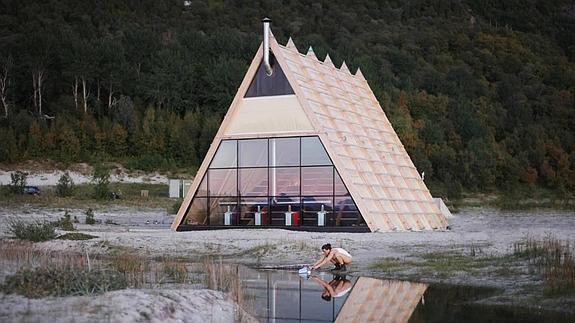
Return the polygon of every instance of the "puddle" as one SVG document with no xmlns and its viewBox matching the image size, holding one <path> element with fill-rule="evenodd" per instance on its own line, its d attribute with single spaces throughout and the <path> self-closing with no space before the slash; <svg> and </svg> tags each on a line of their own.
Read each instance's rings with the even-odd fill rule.
<svg viewBox="0 0 575 323">
<path fill-rule="evenodd" d="M 323 272 L 308 278 L 303 278 L 291 271 L 273 270 L 255 270 L 239 266 L 238 272 L 241 283 L 241 297 L 238 301 L 244 309 L 260 322 L 440 322 L 484 322 L 488 321 L 507 322 L 573 322 L 574 317 L 560 314 L 543 312 L 508 306 L 479 305 L 476 301 L 498 294 L 497 289 L 449 285 L 431 285 L 413 282 L 353 276 L 337 276 Z"/>
</svg>

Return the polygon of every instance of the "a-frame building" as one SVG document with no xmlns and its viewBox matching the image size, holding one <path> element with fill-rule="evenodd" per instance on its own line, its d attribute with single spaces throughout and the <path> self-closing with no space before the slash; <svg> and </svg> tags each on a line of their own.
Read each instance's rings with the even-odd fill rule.
<svg viewBox="0 0 575 323">
<path fill-rule="evenodd" d="M 338 70 L 327 55 L 323 62 L 318 60 L 311 49 L 305 54 L 300 54 L 290 38 L 286 46 L 279 45 L 264 21 L 264 42 L 258 50 L 175 218 L 171 228 L 176 231 L 235 227 L 250 228 L 263 228 L 270 227 L 309 230 L 342 231 L 389 231 L 446 229 L 448 222 L 436 204 L 360 70 L 352 75 L 344 62 Z"/>
</svg>

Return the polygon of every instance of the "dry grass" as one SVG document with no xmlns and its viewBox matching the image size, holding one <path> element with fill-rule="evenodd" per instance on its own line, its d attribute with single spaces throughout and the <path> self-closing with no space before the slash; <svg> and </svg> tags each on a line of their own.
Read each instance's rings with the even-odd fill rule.
<svg viewBox="0 0 575 323">
<path fill-rule="evenodd" d="M 34 247 L 33 243 L 20 241 L 2 241 L 0 245 L 0 265 L 6 268 L 15 268 L 15 274 L 7 278 L 7 283 L 0 287 L 5 292 L 19 293 L 32 297 L 41 297 L 51 295 L 57 296 L 98 293 L 110 290 L 126 288 L 154 288 L 166 283 L 184 283 L 191 282 L 187 263 L 167 258 L 154 261 L 139 255 L 132 250 L 124 250 L 112 256 L 91 255 L 87 253 L 69 252 L 43 251 Z"/>
<path fill-rule="evenodd" d="M 575 262 L 573 245 L 568 241 L 559 240 L 554 236 L 550 235 L 542 239 L 537 239 L 529 236 L 522 241 L 514 244 L 514 255 L 522 259 L 526 259 L 533 268 L 544 277 L 546 288 L 546 293 L 550 295 L 575 294 Z"/>
</svg>

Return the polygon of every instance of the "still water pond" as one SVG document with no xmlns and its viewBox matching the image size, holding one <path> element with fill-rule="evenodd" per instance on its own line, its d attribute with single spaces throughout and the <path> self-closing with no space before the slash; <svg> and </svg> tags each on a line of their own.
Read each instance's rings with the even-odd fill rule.
<svg viewBox="0 0 575 323">
<path fill-rule="evenodd" d="M 261 322 L 575 322 L 575 316 L 529 310 L 507 306 L 491 306 L 476 304 L 479 300 L 498 294 L 497 289 L 447 285 L 431 285 L 413 282 L 353 276 L 335 276 L 330 273 L 322 272 L 311 277 L 301 277 L 293 271 L 270 270 L 260 271 L 239 267 L 238 272 L 241 280 L 242 298 L 240 302 L 245 310 Z"/>
</svg>

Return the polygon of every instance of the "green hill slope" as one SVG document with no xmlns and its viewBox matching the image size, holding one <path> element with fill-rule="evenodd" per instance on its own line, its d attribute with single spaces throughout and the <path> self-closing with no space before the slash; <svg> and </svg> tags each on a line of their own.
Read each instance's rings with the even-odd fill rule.
<svg viewBox="0 0 575 323">
<path fill-rule="evenodd" d="M 412 1 L 216 1 L 84 1 L 64 0 L 32 1 L 5 0 L 0 2 L 0 76 L 5 76 L 2 110 L 8 116 L 0 121 L 0 163 L 47 158 L 68 162 L 102 159 L 119 161 L 136 168 L 198 167 L 261 40 L 260 18 L 271 16 L 274 35 L 284 44 L 291 35 L 302 53 L 310 44 L 322 60 L 328 51 L 337 67 L 344 59 L 353 72 L 359 66 L 417 166 L 429 180 L 455 195 L 463 189 L 471 191 L 512 190 L 518 187 L 545 187 L 562 193 L 575 192 L 575 6 L 569 1 L 416 0 Z"/>
</svg>

